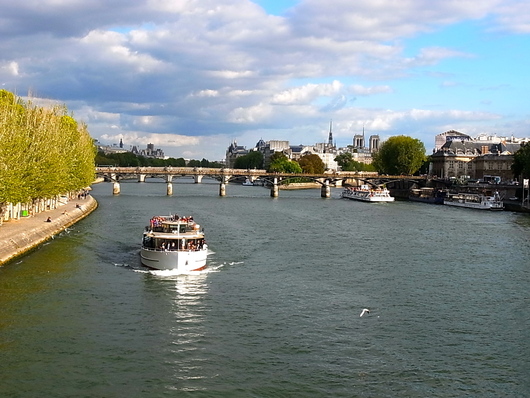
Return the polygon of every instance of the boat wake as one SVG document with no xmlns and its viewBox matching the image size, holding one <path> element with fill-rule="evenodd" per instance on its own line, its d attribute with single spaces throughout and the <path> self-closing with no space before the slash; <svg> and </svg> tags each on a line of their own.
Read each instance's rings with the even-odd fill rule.
<svg viewBox="0 0 530 398">
<path fill-rule="evenodd" d="M 131 265 L 126 263 L 114 263 L 112 264 L 116 267 L 130 268 L 134 269 L 135 268 Z"/>
<path fill-rule="evenodd" d="M 208 268 L 206 268 L 206 269 L 198 271 L 180 271 L 176 269 L 168 270 L 154 270 L 138 271 L 134 270 L 137 272 L 142 272 L 156 276 L 162 277 L 185 276 L 203 275 L 212 272 L 212 270 Z"/>
<path fill-rule="evenodd" d="M 196 271 L 183 271 L 176 269 L 167 270 L 163 270 L 145 269 L 147 268 L 139 269 L 137 268 L 132 270 L 135 272 L 157 276 L 162 277 L 187 276 L 194 276 L 203 275 L 219 271 L 224 265 L 209 265 L 204 270 Z"/>
<path fill-rule="evenodd" d="M 150 269 L 143 266 L 136 267 L 130 264 L 124 263 L 112 263 L 116 267 L 128 268 L 137 273 L 148 274 L 161 277 L 186 276 L 203 275 L 215 272 L 219 272 L 223 267 L 243 264 L 244 262 L 240 261 L 238 262 L 226 262 L 221 264 L 217 264 L 213 263 L 208 265 L 204 270 L 196 271 L 181 271 L 177 269 L 165 270 L 160 270 Z"/>
</svg>

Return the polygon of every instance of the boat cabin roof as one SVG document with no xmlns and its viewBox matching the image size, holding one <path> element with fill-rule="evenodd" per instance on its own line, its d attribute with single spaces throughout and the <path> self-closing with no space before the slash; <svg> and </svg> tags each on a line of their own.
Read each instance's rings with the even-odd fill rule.
<svg viewBox="0 0 530 398">
<path fill-rule="evenodd" d="M 180 217 L 176 215 L 174 216 L 156 216 L 151 218 L 149 227 L 146 227 L 146 231 L 148 229 L 152 232 L 160 233 L 177 234 L 191 234 L 202 235 L 200 231 L 200 225 L 195 222 L 192 217 Z"/>
</svg>

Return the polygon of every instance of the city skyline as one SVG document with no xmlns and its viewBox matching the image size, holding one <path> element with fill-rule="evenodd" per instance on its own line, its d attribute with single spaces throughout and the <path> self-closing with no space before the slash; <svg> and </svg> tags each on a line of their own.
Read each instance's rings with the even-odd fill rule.
<svg viewBox="0 0 530 398">
<path fill-rule="evenodd" d="M 37 104 L 65 104 L 77 120 L 87 123 L 91 136 L 108 145 L 121 141 L 143 148 L 150 142 L 172 157 L 220 160 L 232 140 L 250 148 L 259 140 L 286 139 L 295 145 L 325 142 L 329 132 L 329 121 L 333 119 L 333 137 L 340 148 L 351 144 L 355 134 L 379 135 L 382 141 L 393 135 L 407 135 L 421 140 L 430 153 L 436 135 L 452 129 L 473 136 L 483 133 L 491 135 L 529 137 L 530 116 L 524 99 L 530 86 L 526 74 L 530 43 L 530 5 L 520 0 L 426 2 L 422 0 L 363 2 L 356 4 L 340 1 L 205 0 L 198 3 L 188 1 L 171 3 L 161 0 L 142 1 L 109 7 L 109 2 L 81 0 L 71 3 L 46 0 L 4 4 L 1 24 L 0 87 L 25 98 L 28 93 Z"/>
</svg>

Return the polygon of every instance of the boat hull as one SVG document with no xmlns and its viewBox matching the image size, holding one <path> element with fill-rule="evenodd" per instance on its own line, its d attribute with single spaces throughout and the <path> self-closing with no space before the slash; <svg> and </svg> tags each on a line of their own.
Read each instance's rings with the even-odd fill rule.
<svg viewBox="0 0 530 398">
<path fill-rule="evenodd" d="M 463 193 L 449 194 L 444 200 L 444 205 L 458 207 L 480 210 L 486 210 L 495 211 L 504 209 L 504 205 L 498 193 L 496 191 L 493 196 L 489 196 L 478 194 L 467 193 Z"/>
<path fill-rule="evenodd" d="M 194 251 L 167 251 L 142 248 L 140 254 L 142 264 L 147 267 L 159 270 L 175 270 L 182 272 L 200 271 L 206 268 L 207 253 L 207 249 L 205 249 Z"/>
<path fill-rule="evenodd" d="M 341 195 L 342 198 L 360 201 L 367 202 L 394 202 L 394 197 L 390 196 L 389 192 L 386 188 L 382 189 L 371 189 L 368 185 L 364 184 L 359 188 L 345 188 Z"/>
<path fill-rule="evenodd" d="M 396 199 L 389 195 L 388 191 L 375 192 L 363 191 L 353 191 L 346 189 L 341 195 L 342 198 L 347 199 L 360 201 L 367 202 L 392 202 Z"/>
<path fill-rule="evenodd" d="M 393 197 L 372 197 L 368 196 L 364 197 L 358 196 L 351 196 L 343 195 L 342 197 L 346 199 L 361 201 L 366 202 L 392 202 L 396 199 Z"/>
<path fill-rule="evenodd" d="M 468 203 L 452 202 L 444 201 L 444 205 L 456 207 L 467 208 L 471 209 L 484 210 L 497 211 L 504 210 L 504 206 L 502 205 L 494 205 L 487 203 L 488 204 L 474 203 Z"/>
<path fill-rule="evenodd" d="M 425 198 L 409 196 L 409 200 L 411 201 L 424 203 L 433 204 L 444 204 L 444 201 L 442 197 L 433 197 Z"/>
</svg>

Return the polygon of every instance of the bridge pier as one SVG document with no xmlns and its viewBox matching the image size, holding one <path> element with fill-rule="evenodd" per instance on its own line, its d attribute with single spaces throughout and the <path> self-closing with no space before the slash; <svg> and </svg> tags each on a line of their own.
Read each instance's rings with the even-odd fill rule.
<svg viewBox="0 0 530 398">
<path fill-rule="evenodd" d="M 275 197 L 274 198 L 279 196 L 279 192 L 278 179 L 277 177 L 274 177 L 273 184 L 271 187 L 270 194 L 271 197 Z"/>
<path fill-rule="evenodd" d="M 324 198 L 330 198 L 331 194 L 330 186 L 329 184 L 329 180 L 326 180 L 324 184 L 321 188 L 321 197 Z"/>
<path fill-rule="evenodd" d="M 120 183 L 117 181 L 116 180 L 113 184 L 113 195 L 119 195 L 120 193 Z"/>
<path fill-rule="evenodd" d="M 193 181 L 197 184 L 202 182 L 203 175 L 195 175 L 194 178 L 195 181 Z"/>
<path fill-rule="evenodd" d="M 167 196 L 171 196 L 173 193 L 173 189 L 172 184 L 173 183 L 169 182 L 167 184 Z"/>
<path fill-rule="evenodd" d="M 138 177 L 138 182 L 145 182 L 146 175 L 144 174 L 139 174 Z"/>
<path fill-rule="evenodd" d="M 222 177 L 221 184 L 220 182 L 219 196 L 223 197 L 226 196 L 226 189 L 227 177 Z"/>
</svg>

